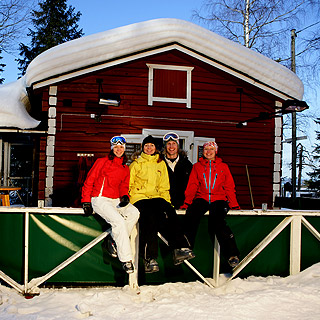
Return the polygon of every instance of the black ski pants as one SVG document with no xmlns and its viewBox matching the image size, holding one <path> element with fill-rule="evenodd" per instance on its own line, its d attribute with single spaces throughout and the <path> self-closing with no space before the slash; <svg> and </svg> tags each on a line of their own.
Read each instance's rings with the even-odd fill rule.
<svg viewBox="0 0 320 320">
<path fill-rule="evenodd" d="M 189 244 L 184 234 L 178 221 L 178 217 L 175 210 L 172 205 L 162 198 L 154 198 L 150 199 L 145 199 L 135 202 L 134 204 L 138 209 L 140 213 L 139 224 L 140 235 L 139 239 L 140 255 L 145 259 L 156 259 L 158 256 L 158 240 L 157 233 L 160 232 L 165 237 L 168 242 L 170 247 L 174 249 L 189 247 Z"/>
<path fill-rule="evenodd" d="M 185 223 L 184 223 L 186 235 L 193 249 L 197 232 L 201 219 L 208 210 L 209 212 L 208 227 L 208 231 L 211 239 L 214 243 L 215 234 L 218 240 L 221 247 L 221 252 L 223 256 L 227 259 L 233 256 L 239 256 L 239 251 L 236 244 L 234 236 L 230 228 L 227 224 L 225 219 L 229 209 L 228 203 L 226 201 L 220 200 L 215 201 L 209 204 L 209 202 L 203 199 L 199 198 L 194 200 L 188 208 L 186 212 L 185 219 Z"/>
</svg>

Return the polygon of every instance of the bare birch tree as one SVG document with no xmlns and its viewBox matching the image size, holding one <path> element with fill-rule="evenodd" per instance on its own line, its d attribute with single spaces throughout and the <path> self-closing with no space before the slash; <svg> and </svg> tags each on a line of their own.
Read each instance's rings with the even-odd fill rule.
<svg viewBox="0 0 320 320">
<path fill-rule="evenodd" d="M 19 41 L 16 41 L 26 32 L 26 27 L 30 21 L 31 6 L 35 2 L 32 0 L 0 0 L 0 62 L 2 59 L 2 52 L 12 53 L 17 49 Z M 4 70 L 6 64 L 0 63 L 0 75 Z M 4 82 L 4 78 L 0 78 L 0 84 Z"/>
<path fill-rule="evenodd" d="M 26 27 L 30 21 L 31 6 L 34 1 L 22 0 L 1 0 L 0 3 L 0 50 L 7 52 L 9 52 L 16 49 L 16 40 L 21 37 L 21 34 L 24 34 Z"/>
<path fill-rule="evenodd" d="M 312 4 L 312 0 L 293 0 L 289 1 L 283 0 L 204 0 L 203 4 L 200 10 L 194 11 L 193 17 L 203 23 L 207 24 L 211 30 L 220 34 L 231 40 L 235 41 L 243 45 L 267 56 L 277 61 L 281 60 L 282 47 L 288 45 L 290 34 L 290 28 L 294 25 L 298 26 L 301 17 L 304 13 L 308 4 Z"/>
<path fill-rule="evenodd" d="M 295 35 L 298 36 L 299 43 L 295 52 L 296 62 L 296 67 L 297 73 L 309 90 L 315 92 L 319 89 L 319 66 L 320 58 L 319 54 L 320 50 L 319 13 L 319 0 L 203 0 L 203 4 L 201 8 L 193 13 L 193 18 L 204 24 L 213 31 L 229 39 L 239 43 L 260 53 L 282 64 L 291 69 L 291 60 L 290 43 L 291 29 L 296 29 Z M 308 135 L 309 124 L 309 120 L 316 117 L 315 113 L 311 109 L 299 116 L 298 130 Z M 284 116 L 284 129 L 290 129 L 291 116 Z"/>
</svg>

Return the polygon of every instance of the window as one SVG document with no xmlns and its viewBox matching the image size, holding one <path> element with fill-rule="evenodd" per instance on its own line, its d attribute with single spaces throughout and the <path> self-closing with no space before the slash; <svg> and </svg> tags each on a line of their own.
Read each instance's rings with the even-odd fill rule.
<svg viewBox="0 0 320 320">
<path fill-rule="evenodd" d="M 203 144 L 208 141 L 215 141 L 215 138 L 203 137 L 195 137 L 193 131 L 189 131 L 175 130 L 174 128 L 165 130 L 161 129 L 143 129 L 141 134 L 123 134 L 126 138 L 127 142 L 126 153 L 129 159 L 135 151 L 140 151 L 141 147 L 142 140 L 149 135 L 153 136 L 159 144 L 160 149 L 162 146 L 162 139 L 164 135 L 168 132 L 173 131 L 178 134 L 180 139 L 179 141 L 180 147 L 186 151 L 189 159 L 192 163 L 196 163 L 202 155 L 203 148 Z M 130 159 L 127 163 L 131 163 Z"/>
<path fill-rule="evenodd" d="M 151 107 L 155 101 L 164 102 L 185 103 L 187 108 L 191 108 L 191 72 L 194 68 L 192 67 L 169 65 L 147 64 L 149 70 L 148 93 L 148 103 Z"/>
<path fill-rule="evenodd" d="M 215 141 L 215 138 L 199 137 L 195 137 L 194 140 L 193 157 L 194 162 L 196 162 L 198 161 L 201 156 L 202 158 L 203 150 L 203 144 L 206 142 L 211 141 Z"/>
<path fill-rule="evenodd" d="M 33 140 L 30 136 L 24 135 L 17 135 L 14 134 L 6 136 L 0 136 L 0 186 L 21 187 L 20 192 L 13 192 L 10 195 L 10 204 L 20 204 L 22 203 L 27 206 L 31 205 L 33 192 L 32 178 L 35 174 L 34 169 L 34 159 Z"/>
<path fill-rule="evenodd" d="M 185 131 L 170 129 L 165 130 L 155 129 L 143 129 L 141 135 L 131 134 L 123 134 L 126 138 L 127 142 L 127 146 L 130 145 L 128 154 L 126 146 L 126 153 L 129 159 L 133 148 L 140 151 L 141 147 L 142 140 L 149 135 L 153 136 L 159 144 L 158 147 L 162 148 L 162 139 L 165 134 L 170 131 L 174 131 L 178 134 L 180 138 L 179 143 L 180 141 L 180 147 L 186 151 L 187 151 L 189 159 L 192 163 L 193 150 L 192 152 L 194 137 L 194 131 Z"/>
</svg>

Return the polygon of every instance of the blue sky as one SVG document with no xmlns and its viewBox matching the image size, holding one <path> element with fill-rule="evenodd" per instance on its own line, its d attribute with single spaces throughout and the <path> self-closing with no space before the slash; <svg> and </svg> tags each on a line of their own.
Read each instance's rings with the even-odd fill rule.
<svg viewBox="0 0 320 320">
<path fill-rule="evenodd" d="M 75 12 L 80 11 L 82 15 L 79 22 L 79 26 L 83 29 L 85 35 L 88 35 L 107 30 L 133 23 L 159 18 L 175 18 L 192 21 L 192 10 L 201 8 L 202 0 L 126 0 L 122 1 L 98 0 L 68 0 L 67 3 L 75 8 Z M 13 55 L 3 54 L 2 62 L 6 64 L 5 72 L 0 75 L 5 79 L 5 84 L 16 80 L 19 72 L 15 59 L 19 57 L 17 52 Z M 28 39 L 21 39 L 21 42 L 28 44 Z"/>
<path fill-rule="evenodd" d="M 73 6 L 82 13 L 81 19 L 80 23 L 84 30 L 85 34 L 90 34 L 129 24 L 157 18 L 177 18 L 191 21 L 192 11 L 194 9 L 200 8 L 202 0 L 130 0 L 125 1 L 91 0 L 69 0 L 68 3 Z"/>
</svg>

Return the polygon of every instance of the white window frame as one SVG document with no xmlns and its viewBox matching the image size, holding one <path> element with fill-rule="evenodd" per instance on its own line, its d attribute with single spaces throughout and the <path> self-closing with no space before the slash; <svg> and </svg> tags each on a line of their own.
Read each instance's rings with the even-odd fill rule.
<svg viewBox="0 0 320 320">
<path fill-rule="evenodd" d="M 0 153 L 1 151 L 0 158 L 0 179 L 2 176 L 3 181 L 2 182 L 4 186 L 8 186 L 9 182 L 8 178 L 10 177 L 10 172 L 11 152 L 11 143 L 0 139 Z M 0 181 L 0 186 L 1 184 L 1 179 Z"/>
<path fill-rule="evenodd" d="M 127 141 L 127 143 L 140 143 L 141 145 L 143 139 L 149 135 L 151 135 L 156 138 L 163 138 L 164 135 L 169 132 L 172 131 L 178 134 L 180 139 L 184 140 L 183 149 L 187 152 L 188 158 L 194 165 L 198 160 L 198 147 L 203 145 L 206 142 L 211 141 L 215 141 L 215 138 L 209 137 L 194 137 L 194 131 L 189 131 L 175 130 L 174 128 L 165 130 L 161 129 L 155 129 L 143 128 L 141 134 L 123 134 Z"/>
<path fill-rule="evenodd" d="M 142 143 L 142 140 L 149 135 L 151 135 L 156 138 L 163 138 L 164 135 L 169 132 L 172 131 L 178 134 L 180 139 L 183 139 L 184 141 L 183 149 L 187 152 L 189 160 L 193 163 L 193 155 L 194 133 L 193 131 L 189 131 L 175 130 L 174 128 L 170 129 L 163 130 L 161 129 L 148 129 L 146 128 L 142 130 L 142 134 L 123 134 L 127 141 L 127 143 Z"/>
<path fill-rule="evenodd" d="M 181 103 L 185 103 L 187 108 L 191 108 L 191 72 L 194 68 L 195 67 L 180 66 L 172 65 L 150 64 L 145 64 L 147 65 L 149 69 L 148 86 L 148 105 L 152 106 L 154 101 L 166 102 Z M 183 71 L 187 72 L 186 94 L 186 98 L 184 99 L 180 98 L 158 97 L 154 97 L 153 94 L 154 72 L 155 68 L 156 69 L 157 69 Z"/>
<path fill-rule="evenodd" d="M 143 138 L 142 134 L 121 134 L 121 136 L 125 137 L 127 143 L 132 143 L 136 144 L 140 143 L 141 144 Z"/>
<path fill-rule="evenodd" d="M 215 138 L 199 137 L 195 137 L 194 140 L 193 157 L 193 163 L 197 162 L 198 160 L 198 148 L 199 146 L 203 146 L 204 143 L 210 141 L 215 141 Z"/>
</svg>

